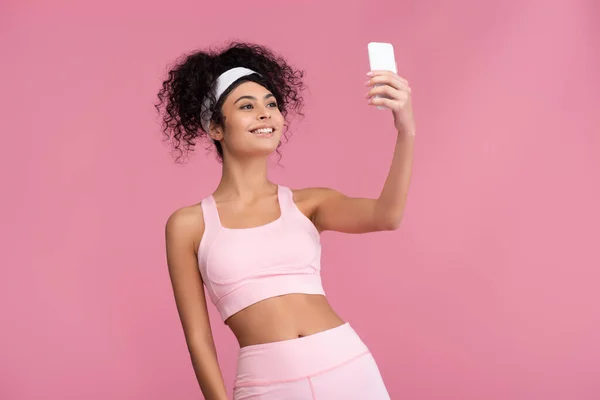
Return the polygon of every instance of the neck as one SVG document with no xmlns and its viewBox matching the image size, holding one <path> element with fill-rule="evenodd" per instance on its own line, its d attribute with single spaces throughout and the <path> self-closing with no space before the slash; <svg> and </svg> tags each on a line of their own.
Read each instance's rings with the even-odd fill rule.
<svg viewBox="0 0 600 400">
<path fill-rule="evenodd" d="M 226 157 L 223 163 L 222 176 L 218 186 L 215 191 L 224 199 L 238 198 L 245 202 L 250 202 L 257 198 L 272 192 L 274 184 L 268 180 L 267 173 L 267 158 L 255 158 L 244 160 L 234 159 L 231 157 Z"/>
</svg>

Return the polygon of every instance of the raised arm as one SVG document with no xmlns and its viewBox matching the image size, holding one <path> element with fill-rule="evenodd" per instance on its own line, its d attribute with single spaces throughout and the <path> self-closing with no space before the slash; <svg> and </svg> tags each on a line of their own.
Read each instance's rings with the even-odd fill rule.
<svg viewBox="0 0 600 400">
<path fill-rule="evenodd" d="M 174 293 L 175 300 L 195 374 L 205 399 L 210 400 L 227 400 L 226 391 L 218 361 L 208 314 L 203 284 L 199 271 L 196 253 L 197 245 L 202 236 L 204 229 L 201 211 L 193 207 L 188 207 L 174 212 L 168 220 L 166 226 L 166 246 L 168 269 Z"/>
<path fill-rule="evenodd" d="M 370 104 L 374 106 L 382 106 L 391 110 L 393 114 L 397 136 L 393 157 L 388 175 L 379 197 L 375 199 L 357 198 L 351 198 L 331 189 L 313 189 L 313 220 L 320 231 L 330 230 L 348 233 L 361 233 L 375 231 L 398 229 L 402 219 L 407 198 L 411 178 L 415 135 L 415 126 L 412 112 L 411 91 L 406 80 L 391 72 L 383 71 L 374 71 L 369 77 L 367 84 L 371 88 L 367 95 Z M 372 98 L 376 95 L 383 96 L 378 98 Z"/>
</svg>

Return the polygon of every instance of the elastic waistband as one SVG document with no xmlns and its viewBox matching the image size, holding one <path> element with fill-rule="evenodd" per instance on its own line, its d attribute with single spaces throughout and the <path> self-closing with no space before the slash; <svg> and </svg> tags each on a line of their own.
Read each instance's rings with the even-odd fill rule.
<svg viewBox="0 0 600 400">
<path fill-rule="evenodd" d="M 348 322 L 337 327 L 311 335 L 300 338 L 249 346 L 241 348 L 239 354 L 235 387 L 262 385 L 295 380 L 310 377 L 330 370 L 365 354 L 369 353 L 368 349 Z"/>
</svg>

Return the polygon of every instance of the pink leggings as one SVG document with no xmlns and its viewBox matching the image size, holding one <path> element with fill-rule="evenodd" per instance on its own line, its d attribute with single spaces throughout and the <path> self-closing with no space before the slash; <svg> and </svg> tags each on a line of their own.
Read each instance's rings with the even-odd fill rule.
<svg viewBox="0 0 600 400">
<path fill-rule="evenodd" d="M 381 400 L 390 399 L 376 363 L 366 346 L 347 322 L 338 327 L 312 335 L 296 339 L 249 346 L 240 349 L 234 389 L 234 400 L 258 399 L 271 400 L 338 400 L 342 399 Z"/>
</svg>

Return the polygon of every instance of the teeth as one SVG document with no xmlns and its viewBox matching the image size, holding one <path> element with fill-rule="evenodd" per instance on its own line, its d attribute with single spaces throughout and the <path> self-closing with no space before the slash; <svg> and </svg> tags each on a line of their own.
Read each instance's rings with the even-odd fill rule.
<svg viewBox="0 0 600 400">
<path fill-rule="evenodd" d="M 260 129 L 259 129 L 252 131 L 252 133 L 257 134 L 266 134 L 274 132 L 272 128 L 262 128 Z"/>
</svg>

